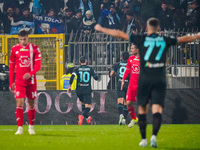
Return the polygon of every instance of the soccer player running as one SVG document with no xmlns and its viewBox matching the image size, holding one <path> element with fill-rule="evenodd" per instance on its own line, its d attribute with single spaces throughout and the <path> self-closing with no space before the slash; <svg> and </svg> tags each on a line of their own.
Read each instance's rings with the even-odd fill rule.
<svg viewBox="0 0 200 150">
<path fill-rule="evenodd" d="M 125 125 L 126 123 L 126 118 L 128 113 L 127 106 L 125 101 L 126 97 L 126 94 L 128 87 L 130 77 L 126 80 L 124 81 L 124 85 L 122 89 L 121 88 L 121 82 L 124 75 L 124 73 L 126 69 L 127 61 L 129 57 L 129 53 L 127 52 L 123 52 L 122 57 L 122 61 L 114 65 L 112 70 L 110 74 L 110 76 L 115 76 L 113 75 L 117 74 L 117 104 L 118 102 L 117 106 L 119 114 L 119 125 Z"/>
<path fill-rule="evenodd" d="M 16 45 L 12 47 L 11 52 L 10 58 L 9 77 L 9 88 L 12 93 L 14 93 L 16 101 L 16 118 L 18 127 L 18 131 L 14 134 L 23 134 L 23 128 L 24 111 L 23 113 L 24 101 L 25 97 L 29 98 L 28 99 L 28 108 L 29 128 L 28 130 L 29 134 L 35 134 L 34 128 L 33 127 L 35 119 L 35 115 L 34 100 L 35 99 L 37 94 L 36 91 L 36 72 L 40 70 L 41 66 L 41 55 L 40 50 L 38 46 L 30 43 L 27 41 L 29 40 L 28 35 L 28 31 L 22 30 L 18 33 L 18 36 L 19 44 Z M 16 68 L 15 78 L 14 80 L 14 76 L 15 66 Z"/>
<path fill-rule="evenodd" d="M 91 124 L 92 117 L 88 115 L 91 107 L 91 99 L 92 101 L 91 92 L 92 92 L 91 85 L 91 78 L 92 76 L 95 80 L 99 80 L 99 78 L 93 68 L 90 67 L 86 65 L 87 63 L 87 59 L 83 55 L 80 59 L 79 64 L 80 62 L 81 66 L 77 68 L 75 68 L 70 79 L 69 87 L 68 88 L 67 92 L 70 93 L 71 91 L 71 86 L 73 82 L 75 76 L 77 75 L 77 85 L 76 90 L 77 96 L 81 102 L 82 108 L 82 115 L 79 115 L 78 118 L 79 119 L 78 124 L 81 125 L 82 125 L 84 117 L 85 118 L 86 118 L 87 123 L 90 124 Z"/>
<path fill-rule="evenodd" d="M 126 70 L 123 77 L 121 85 L 121 89 L 123 89 L 123 87 L 128 76 L 130 73 L 130 79 L 127 93 L 126 94 L 126 98 L 127 108 L 130 115 L 132 119 L 128 126 L 130 128 L 134 126 L 134 124 L 138 122 L 138 118 L 136 117 L 135 110 L 133 103 L 134 102 L 136 102 L 136 98 L 138 89 L 138 81 L 140 70 L 140 64 L 139 49 L 135 46 L 137 45 L 132 45 L 131 48 L 131 52 L 133 55 L 134 56 L 130 56 L 127 62 Z"/>
<path fill-rule="evenodd" d="M 193 41 L 200 38 L 200 33 L 190 36 L 184 36 L 175 38 L 163 36 L 158 36 L 158 32 L 160 29 L 159 20 L 155 18 L 150 18 L 147 22 L 146 31 L 147 29 L 147 35 L 131 34 L 130 36 L 122 31 L 109 29 L 101 27 L 100 25 L 96 25 L 95 28 L 98 31 L 103 32 L 112 36 L 125 39 L 133 43 L 139 48 L 140 58 L 140 70 L 138 92 L 137 96 L 139 119 L 139 125 L 140 131 L 142 138 L 141 142 L 138 144 L 142 147 L 147 147 L 146 131 L 146 127 L 147 123 L 146 119 L 148 108 L 149 98 L 152 105 L 153 123 L 153 132 L 150 141 L 150 147 L 157 147 L 157 135 L 161 125 L 162 119 L 162 113 L 163 111 L 166 92 L 166 75 L 165 68 L 166 54 L 167 50 L 171 45 L 175 45 L 178 43 L 192 42 Z"/>
</svg>

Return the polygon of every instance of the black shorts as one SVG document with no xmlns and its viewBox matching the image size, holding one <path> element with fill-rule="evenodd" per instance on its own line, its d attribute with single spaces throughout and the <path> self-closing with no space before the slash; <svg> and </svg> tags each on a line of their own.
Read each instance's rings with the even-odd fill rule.
<svg viewBox="0 0 200 150">
<path fill-rule="evenodd" d="M 138 90 L 137 99 L 138 105 L 145 106 L 146 106 L 147 103 L 149 103 L 149 99 L 151 104 L 158 104 L 162 106 L 164 108 L 165 99 L 166 93 L 166 82 L 165 78 L 163 79 L 157 78 L 149 79 L 151 78 L 146 79 L 142 78 L 144 79 L 139 79 L 139 83 Z"/>
<path fill-rule="evenodd" d="M 126 82 L 122 90 L 121 89 L 121 82 L 118 82 L 117 87 L 117 98 L 122 98 L 126 99 L 126 95 L 128 87 L 128 85 Z"/>
<path fill-rule="evenodd" d="M 78 94 L 77 92 L 77 97 L 78 97 L 80 101 L 86 104 L 91 104 L 92 96 L 91 98 L 91 93 L 83 94 Z"/>
</svg>

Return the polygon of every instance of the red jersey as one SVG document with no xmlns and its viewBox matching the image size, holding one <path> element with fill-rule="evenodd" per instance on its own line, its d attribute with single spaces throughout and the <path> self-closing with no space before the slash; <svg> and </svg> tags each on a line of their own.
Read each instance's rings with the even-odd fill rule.
<svg viewBox="0 0 200 150">
<path fill-rule="evenodd" d="M 127 62 L 126 70 L 124 74 L 123 78 L 125 81 L 128 76 L 130 72 L 130 78 L 129 85 L 137 85 L 138 87 L 138 81 L 140 70 L 140 57 L 136 57 L 135 55 L 131 56 L 130 56 Z"/>
<path fill-rule="evenodd" d="M 15 68 L 16 65 L 15 83 L 16 84 L 20 85 L 25 86 L 28 84 L 36 84 L 36 72 L 40 70 L 41 66 L 41 55 L 40 50 L 38 46 L 30 43 L 29 42 L 27 46 L 22 46 L 19 44 L 16 45 L 12 47 L 11 52 L 10 58 L 9 77 L 9 87 L 12 87 Z M 23 77 L 25 73 L 29 73 L 31 76 L 31 78 L 27 80 L 24 80 Z"/>
</svg>

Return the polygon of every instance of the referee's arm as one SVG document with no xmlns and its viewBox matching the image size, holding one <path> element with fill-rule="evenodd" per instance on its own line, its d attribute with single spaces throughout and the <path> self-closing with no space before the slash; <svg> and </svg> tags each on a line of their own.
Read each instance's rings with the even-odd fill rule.
<svg viewBox="0 0 200 150">
<path fill-rule="evenodd" d="M 98 24 L 95 26 L 95 30 L 98 31 L 105 33 L 114 37 L 121 38 L 126 40 L 129 41 L 129 35 L 126 33 L 122 31 L 118 30 L 105 28 Z"/>
</svg>

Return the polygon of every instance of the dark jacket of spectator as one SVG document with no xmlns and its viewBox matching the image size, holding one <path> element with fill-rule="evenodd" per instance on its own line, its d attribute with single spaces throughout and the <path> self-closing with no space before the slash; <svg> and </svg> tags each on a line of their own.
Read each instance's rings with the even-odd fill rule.
<svg viewBox="0 0 200 150">
<path fill-rule="evenodd" d="M 7 12 L 6 13 L 2 13 L 0 10 L 0 19 L 2 20 L 4 29 L 4 33 L 6 34 L 10 34 L 11 26 L 11 22 L 13 19 L 13 15 L 14 11 L 12 7 L 8 7 Z"/>
<path fill-rule="evenodd" d="M 15 8 L 13 7 L 19 7 L 19 1 L 17 0 L 4 0 L 3 11 L 4 12 L 6 12 L 8 8 L 9 7 Z"/>
<path fill-rule="evenodd" d="M 69 27 L 71 18 L 72 20 L 73 14 L 73 13 L 71 9 L 70 8 L 66 8 L 68 9 L 61 11 L 63 12 L 59 12 L 58 17 L 58 18 L 64 22 L 65 33 L 70 33 L 70 28 Z"/>
<path fill-rule="evenodd" d="M 186 23 L 186 26 L 190 28 L 191 28 L 195 27 L 200 29 L 200 6 L 199 6 L 194 9 L 189 17 L 189 18 Z"/>
<path fill-rule="evenodd" d="M 71 31 L 76 32 L 79 30 L 81 22 L 82 22 L 82 17 L 83 19 L 82 15 L 82 11 L 81 10 L 77 10 L 76 15 L 70 20 L 69 27 L 69 33 L 71 33 Z"/>
<path fill-rule="evenodd" d="M 173 17 L 173 13 L 169 8 L 168 10 L 168 5 L 166 3 L 162 3 L 161 6 L 162 9 L 161 10 L 158 16 L 158 18 L 160 21 L 161 30 L 162 29 L 168 29 L 166 30 L 170 29 L 173 29 L 174 27 Z"/>
</svg>

